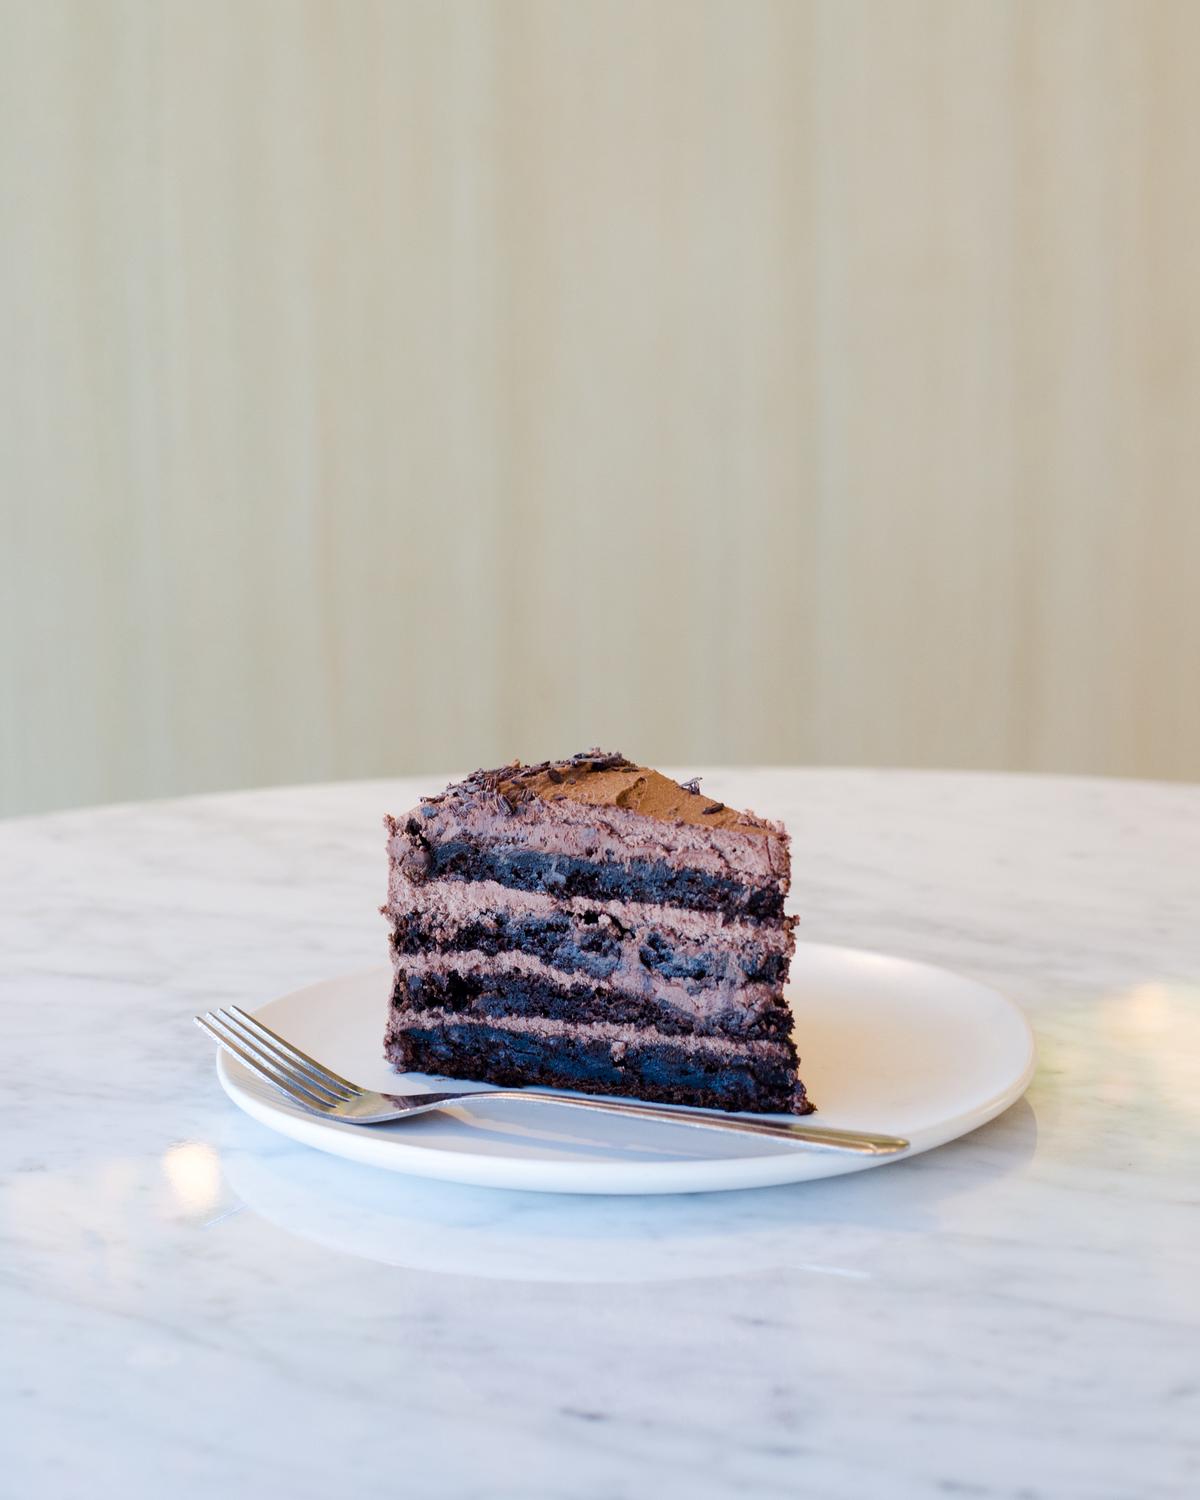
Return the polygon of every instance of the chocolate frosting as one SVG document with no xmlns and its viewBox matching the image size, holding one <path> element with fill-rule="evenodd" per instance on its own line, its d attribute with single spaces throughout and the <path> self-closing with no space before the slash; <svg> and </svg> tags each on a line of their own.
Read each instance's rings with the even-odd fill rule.
<svg viewBox="0 0 1200 1500">
<path fill-rule="evenodd" d="M 546 801 L 563 801 L 620 808 L 666 822 L 732 830 L 742 834 L 767 836 L 780 831 L 773 825 L 751 813 L 739 811 L 700 793 L 697 780 L 681 785 L 653 769 L 633 763 L 620 754 L 593 749 L 563 760 L 524 766 L 519 761 L 491 770 L 480 770 L 446 790 L 442 797 L 472 796 L 482 792 L 497 795 L 514 807 L 536 796 Z M 437 796 L 426 801 L 436 803 L 443 799 Z"/>
</svg>

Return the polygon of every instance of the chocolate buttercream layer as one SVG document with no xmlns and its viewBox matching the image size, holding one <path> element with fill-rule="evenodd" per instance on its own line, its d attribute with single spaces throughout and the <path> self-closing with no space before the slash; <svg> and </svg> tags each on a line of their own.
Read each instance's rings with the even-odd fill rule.
<svg viewBox="0 0 1200 1500">
<path fill-rule="evenodd" d="M 493 883 L 434 882 L 421 886 L 395 885 L 386 911 L 392 923 L 392 946 L 396 956 L 459 954 L 480 961 L 520 952 L 570 975 L 607 983 L 632 995 L 655 995 L 685 1012 L 734 1004 L 748 985 L 754 1000 L 760 987 L 780 991 L 794 944 L 791 919 L 773 927 L 757 923 L 717 923 L 698 913 L 626 903 L 557 902 L 548 895 L 517 892 Z"/>
<path fill-rule="evenodd" d="M 620 767 L 593 758 L 585 771 L 573 761 L 526 768 L 513 766 L 479 772 L 422 803 L 400 819 L 389 819 L 389 850 L 398 867 L 414 882 L 451 874 L 467 878 L 491 878 L 526 889 L 553 889 L 562 894 L 607 894 L 599 889 L 582 889 L 581 880 L 595 881 L 594 866 L 625 865 L 641 879 L 653 868 L 652 882 L 670 892 L 669 870 L 683 880 L 705 874 L 749 892 L 777 892 L 779 910 L 788 887 L 790 867 L 788 837 L 782 825 L 729 809 L 691 792 L 657 773 L 613 757 Z M 491 856 L 504 875 L 464 871 L 465 850 Z M 666 900 L 671 904 L 693 904 L 648 891 L 633 899 Z M 538 856 L 553 856 L 562 862 L 557 870 L 538 863 Z"/>
<path fill-rule="evenodd" d="M 604 1023 L 675 1036 L 722 1036 L 743 1041 L 790 1038 L 793 1022 L 791 1010 L 779 992 L 764 986 L 746 987 L 736 994 L 673 998 L 650 987 L 640 992 L 563 973 L 522 952 L 477 960 L 470 954 L 429 954 L 395 959 L 393 1006 L 407 1012 L 431 1011 L 476 1018 L 549 1018 L 581 1025 Z"/>
<path fill-rule="evenodd" d="M 606 1027 L 580 1028 L 552 1022 L 504 1024 L 455 1019 L 439 1025 L 396 1013 L 385 1043 L 385 1055 L 396 1068 L 511 1086 L 535 1084 L 584 1092 L 635 1096 L 644 1100 L 738 1111 L 808 1113 L 813 1108 L 795 1077 L 794 1051 L 782 1044 L 730 1043 L 716 1039 L 610 1036 Z"/>
<path fill-rule="evenodd" d="M 717 944 L 694 949 L 678 944 L 658 928 L 622 935 L 603 925 L 588 926 L 574 923 L 564 914 L 512 917 L 490 911 L 449 931 L 418 913 L 396 921 L 390 942 L 397 956 L 470 955 L 480 960 L 516 953 L 527 954 L 554 968 L 639 993 L 667 985 L 679 987 L 685 996 L 738 991 L 748 987 L 780 988 L 787 966 L 786 954 L 754 948 L 744 953 L 722 950 Z"/>
<path fill-rule="evenodd" d="M 500 796 L 515 808 L 536 796 L 550 802 L 569 802 L 623 808 L 664 822 L 733 830 L 746 835 L 766 837 L 781 832 L 780 826 L 749 812 L 741 812 L 700 793 L 698 781 L 682 785 L 651 768 L 634 764 L 618 752 L 593 749 L 563 760 L 525 766 L 518 762 L 490 770 L 479 770 L 428 802 L 439 802 L 446 799 L 470 801 L 479 796 Z"/>
<path fill-rule="evenodd" d="M 404 830 L 393 835 L 391 844 L 401 869 L 414 882 L 425 880 L 491 881 L 517 889 L 565 897 L 646 902 L 763 921 L 778 921 L 783 915 L 784 891 L 777 882 L 753 886 L 739 879 L 659 859 L 638 858 L 596 860 L 560 851 L 550 852 L 526 846 L 524 842 L 486 847 L 466 837 L 440 842 L 419 831 Z M 400 854 L 394 850 L 399 842 L 408 845 Z"/>
<path fill-rule="evenodd" d="M 557 895 L 546 891 L 526 891 L 489 881 L 412 881 L 392 862 L 389 868 L 388 898 L 382 912 L 393 922 L 416 914 L 427 918 L 443 933 L 488 912 L 518 917 L 565 913 L 576 923 L 609 922 L 618 932 L 639 933 L 653 929 L 666 933 L 675 944 L 698 949 L 707 944 L 792 954 L 796 919 L 787 915 L 775 924 L 724 915 L 715 921 L 712 914 L 656 903 Z"/>
</svg>

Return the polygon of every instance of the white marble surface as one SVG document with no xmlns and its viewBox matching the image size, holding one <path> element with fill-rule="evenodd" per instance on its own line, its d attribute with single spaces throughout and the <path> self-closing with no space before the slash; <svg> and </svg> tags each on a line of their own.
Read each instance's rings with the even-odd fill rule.
<svg viewBox="0 0 1200 1500">
<path fill-rule="evenodd" d="M 1028 1099 L 972 1138 L 872 1173 L 753 1193 L 644 1200 L 539 1198 L 412 1181 L 305 1152 L 242 1118 L 222 1095 L 192 1013 L 218 1000 L 251 1004 L 299 984 L 380 959 L 381 813 L 412 801 L 414 783 L 328 786 L 96 810 L 0 824 L 0 1284 L 4 1413 L 0 1493 L 33 1498 L 282 1495 L 323 1500 L 350 1480 L 368 1493 L 543 1500 L 805 1495 L 814 1499 L 1181 1497 L 1200 1490 L 1200 1307 L 1197 1222 L 1200 1101 L 1200 787 L 943 774 L 767 770 L 709 773 L 706 790 L 788 820 L 795 837 L 795 902 L 809 939 L 878 949 L 946 964 L 1005 988 L 1033 1018 L 1042 1064 Z"/>
</svg>

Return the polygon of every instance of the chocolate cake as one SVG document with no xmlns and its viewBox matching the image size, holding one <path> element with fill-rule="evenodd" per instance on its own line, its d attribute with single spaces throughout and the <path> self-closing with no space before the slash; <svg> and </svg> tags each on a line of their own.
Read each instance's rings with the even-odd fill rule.
<svg viewBox="0 0 1200 1500">
<path fill-rule="evenodd" d="M 790 879 L 789 838 L 782 825 L 732 808 L 618 755 L 593 750 L 562 761 L 477 771 L 399 818 L 388 817 L 389 899 L 394 985 L 384 1051 L 395 1067 L 507 1085 L 535 1084 L 731 1110 L 808 1113 L 783 990 L 794 945 L 793 921 L 783 910 Z"/>
</svg>

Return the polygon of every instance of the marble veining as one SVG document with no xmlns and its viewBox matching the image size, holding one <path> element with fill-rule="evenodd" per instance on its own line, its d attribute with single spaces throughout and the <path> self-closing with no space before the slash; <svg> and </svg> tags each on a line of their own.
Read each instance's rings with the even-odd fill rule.
<svg viewBox="0 0 1200 1500">
<path fill-rule="evenodd" d="M 801 939 L 853 945 L 945 964 L 1006 989 L 1032 1017 L 1042 1065 L 1027 1100 L 970 1138 L 886 1169 L 781 1189 L 669 1199 L 566 1199 L 420 1183 L 318 1155 L 255 1126 L 224 1099 L 191 1014 L 217 1001 L 252 1005 L 290 987 L 383 960 L 383 817 L 447 778 L 298 788 L 92 810 L 0 824 L 0 1373 L 5 1421 L 0 1494 L 27 1497 L 329 1496 L 339 1479 L 381 1493 L 547 1500 L 806 1495 L 822 1500 L 959 1496 L 998 1500 L 1172 1500 L 1200 1490 L 1200 1194 L 1200 787 L 1061 778 L 778 769 L 705 772 L 706 792 L 789 823 Z"/>
</svg>

